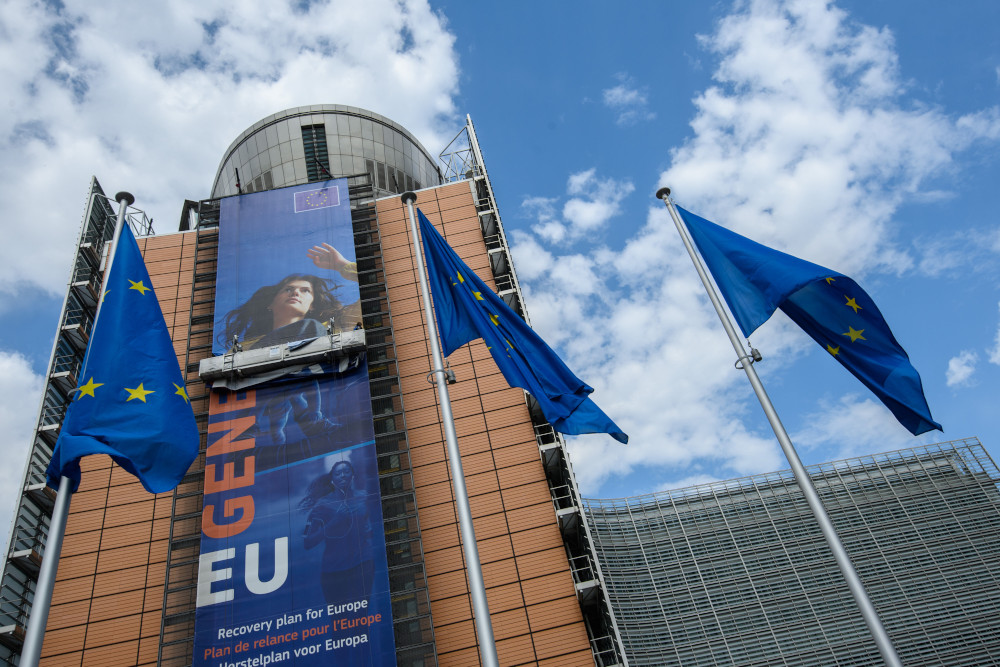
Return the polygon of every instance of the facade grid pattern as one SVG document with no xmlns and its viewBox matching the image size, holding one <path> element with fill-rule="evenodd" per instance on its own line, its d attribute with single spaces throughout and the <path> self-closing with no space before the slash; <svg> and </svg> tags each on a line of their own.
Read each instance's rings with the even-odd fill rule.
<svg viewBox="0 0 1000 667">
<path fill-rule="evenodd" d="M 587 632 L 549 492 L 524 392 L 507 384 L 482 341 L 476 341 L 452 354 L 448 360 L 459 381 L 449 388 L 500 664 L 543 666 L 593 664 Z M 418 289 L 406 211 L 398 196 L 376 200 L 388 298 L 393 316 L 393 328 L 420 525 L 439 665 L 479 665 L 479 654 L 435 387 L 427 382 L 430 355 Z M 417 192 L 417 204 L 461 257 L 488 285 L 495 283 L 470 180 Z"/>
<path fill-rule="evenodd" d="M 880 656 L 817 525 L 789 470 L 624 499 L 583 501 L 630 665 L 881 665 Z M 1000 472 L 978 440 L 971 439 L 810 466 L 809 473 L 905 665 L 981 665 L 1000 662 Z"/>
</svg>

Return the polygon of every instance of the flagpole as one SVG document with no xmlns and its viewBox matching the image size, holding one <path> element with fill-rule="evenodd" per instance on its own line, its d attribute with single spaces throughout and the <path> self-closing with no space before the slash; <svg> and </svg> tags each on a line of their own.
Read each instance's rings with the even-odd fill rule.
<svg viewBox="0 0 1000 667">
<path fill-rule="evenodd" d="M 72 480 L 68 477 L 62 475 L 51 516 L 48 535 L 30 612 L 24 642 L 21 650 L 19 664 L 23 667 L 37 667 L 40 657 L 61 550 L 72 493 Z M 91 330 L 91 337 L 96 327 L 103 299 L 104 290 L 112 265 L 117 244 L 124 222 L 127 209 L 134 201 L 134 197 L 129 192 L 118 192 L 115 197 L 120 206 L 117 218 L 97 308 Z"/>
<path fill-rule="evenodd" d="M 790 465 L 796 481 L 820 527 L 879 650 L 887 667 L 902 667 L 902 663 L 841 541 L 810 477 L 799 457 L 753 365 L 755 359 L 743 347 L 734 327 L 719 298 L 704 266 L 695 249 L 688 230 L 669 198 L 670 189 L 665 187 L 658 190 L 655 196 L 665 203 L 680 236 L 738 357 L 738 364 L 745 372 Z"/>
<path fill-rule="evenodd" d="M 418 230 L 414 214 L 413 205 L 417 198 L 415 192 L 409 191 L 401 194 L 401 201 L 407 206 L 416 264 L 433 363 L 433 374 L 441 410 L 449 464 L 473 609 L 482 667 L 499 667 L 498 660 L 472 518 L 448 391 L 447 373 L 444 366 L 433 309 L 431 302 Z"/>
</svg>

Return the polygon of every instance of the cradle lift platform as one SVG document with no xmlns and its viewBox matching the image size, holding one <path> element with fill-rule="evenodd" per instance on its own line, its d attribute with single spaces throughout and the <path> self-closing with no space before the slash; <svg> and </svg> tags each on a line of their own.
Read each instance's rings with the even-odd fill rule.
<svg viewBox="0 0 1000 667">
<path fill-rule="evenodd" d="M 365 350 L 365 333 L 362 329 L 327 334 L 310 340 L 283 343 L 259 349 L 245 350 L 237 343 L 225 354 L 200 360 L 199 371 L 201 379 L 215 388 L 220 387 L 236 390 L 264 382 L 282 376 L 303 371 L 311 367 L 337 367 L 349 364 L 351 358 Z"/>
</svg>

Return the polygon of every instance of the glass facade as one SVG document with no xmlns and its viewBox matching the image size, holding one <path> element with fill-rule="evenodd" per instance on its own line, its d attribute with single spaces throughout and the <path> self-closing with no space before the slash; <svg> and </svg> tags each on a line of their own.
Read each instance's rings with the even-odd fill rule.
<svg viewBox="0 0 1000 667">
<path fill-rule="evenodd" d="M 262 119 L 240 135 L 227 150 L 214 179 L 211 197 L 216 198 L 344 176 L 368 173 L 377 197 L 439 185 L 442 179 L 436 160 L 405 128 L 380 115 L 360 108 L 341 105 L 314 105 L 285 110 Z"/>
<path fill-rule="evenodd" d="M 629 665 L 882 665 L 881 658 L 816 523 L 789 470 L 624 499 L 583 501 Z M 809 473 L 902 660 L 905 665 L 1000 665 L 1000 472 L 978 440 L 971 439 L 810 466 Z"/>
</svg>

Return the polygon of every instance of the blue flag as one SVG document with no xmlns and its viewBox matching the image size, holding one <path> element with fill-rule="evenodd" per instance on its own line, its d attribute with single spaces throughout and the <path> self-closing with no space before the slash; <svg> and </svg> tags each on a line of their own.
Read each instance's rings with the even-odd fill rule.
<svg viewBox="0 0 1000 667">
<path fill-rule="evenodd" d="M 418 208 L 418 214 L 437 321 L 445 356 L 471 341 L 482 337 L 508 384 L 527 390 L 538 402 L 543 414 L 556 431 L 568 434 L 607 433 L 622 443 L 627 443 L 628 437 L 588 396 L 594 390 L 574 375 L 550 347 L 497 295 L 463 262 Z"/>
<path fill-rule="evenodd" d="M 934 429 L 941 430 L 941 426 L 932 419 L 919 376 L 873 301 L 853 280 L 841 274 L 759 244 L 677 207 L 727 303 L 745 336 L 749 336 L 779 308 L 877 396 L 905 428 L 915 435 Z"/>
<path fill-rule="evenodd" d="M 79 458 L 89 454 L 105 453 L 139 479 L 149 492 L 158 493 L 171 490 L 178 485 L 199 452 L 199 435 L 173 346 L 148 274 L 134 237 L 126 223 L 121 233 L 98 319 L 93 331 L 80 376 L 81 385 L 74 391 L 47 471 L 48 485 L 58 488 L 61 475 L 72 478 L 74 492 L 80 483 Z"/>
</svg>

